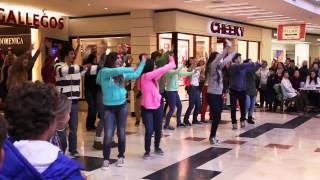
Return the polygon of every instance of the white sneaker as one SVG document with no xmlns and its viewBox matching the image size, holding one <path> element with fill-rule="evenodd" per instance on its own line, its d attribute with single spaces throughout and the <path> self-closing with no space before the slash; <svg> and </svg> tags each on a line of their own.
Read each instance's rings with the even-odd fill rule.
<svg viewBox="0 0 320 180">
<path fill-rule="evenodd" d="M 110 163 L 109 160 L 105 160 L 104 159 L 103 164 L 101 168 L 103 170 L 108 170 L 109 168 Z"/>
<path fill-rule="evenodd" d="M 119 167 L 123 167 L 124 165 L 124 158 L 119 158 L 116 163 L 116 166 Z"/>
<path fill-rule="evenodd" d="M 213 145 L 219 145 L 221 143 L 220 140 L 219 140 L 215 138 L 211 138 L 210 140 L 210 144 Z"/>
<path fill-rule="evenodd" d="M 246 125 L 245 121 L 242 121 L 241 124 L 241 128 L 247 127 L 246 126 Z"/>
</svg>

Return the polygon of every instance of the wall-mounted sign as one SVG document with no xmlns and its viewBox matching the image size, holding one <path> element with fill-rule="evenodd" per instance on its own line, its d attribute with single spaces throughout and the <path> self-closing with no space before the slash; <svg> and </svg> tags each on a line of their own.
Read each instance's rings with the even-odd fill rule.
<svg viewBox="0 0 320 180">
<path fill-rule="evenodd" d="M 10 24 L 17 25 L 21 25 L 33 27 L 39 27 L 56 29 L 63 29 L 64 27 L 64 19 L 62 18 L 51 17 L 46 15 L 33 14 L 29 13 L 25 13 L 19 12 L 21 11 L 16 12 L 12 10 L 6 10 L 2 8 L 0 8 L 0 24 L 6 24 L 6 25 Z"/>
<path fill-rule="evenodd" d="M 240 37 L 244 36 L 244 28 L 239 26 L 232 25 L 221 23 L 215 22 L 211 22 L 210 29 L 211 32 L 214 33 L 225 35 L 232 36 L 236 36 Z"/>
<path fill-rule="evenodd" d="M 277 31 L 278 36 L 278 40 L 304 40 L 305 38 L 306 28 L 305 24 L 299 24 L 297 25 L 279 25 L 278 28 L 278 33 Z"/>
<path fill-rule="evenodd" d="M 23 45 L 24 43 L 23 37 L 0 37 L 0 46 L 3 45 L 10 45 L 8 46 L 13 45 Z"/>
</svg>

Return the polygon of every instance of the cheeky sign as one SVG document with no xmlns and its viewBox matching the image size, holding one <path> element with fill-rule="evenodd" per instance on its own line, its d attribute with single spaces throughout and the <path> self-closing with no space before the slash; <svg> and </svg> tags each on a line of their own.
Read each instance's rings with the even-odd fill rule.
<svg viewBox="0 0 320 180">
<path fill-rule="evenodd" d="M 210 31 L 213 33 L 222 34 L 220 35 L 235 36 L 240 37 L 244 36 L 244 29 L 243 27 L 227 24 L 216 22 L 212 21 L 210 25 Z"/>
<path fill-rule="evenodd" d="M 9 24 L 16 25 L 20 25 L 32 27 L 39 27 L 55 29 L 63 29 L 64 27 L 64 19 L 62 18 L 51 17 L 46 15 L 42 15 L 29 13 L 23 13 L 19 11 L 9 10 L 4 9 L 0 7 L 0 24 L 11 25 Z"/>
</svg>

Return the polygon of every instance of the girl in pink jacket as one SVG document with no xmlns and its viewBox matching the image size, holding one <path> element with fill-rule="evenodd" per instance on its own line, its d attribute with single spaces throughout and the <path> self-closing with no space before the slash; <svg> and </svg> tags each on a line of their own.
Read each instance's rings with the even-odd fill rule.
<svg viewBox="0 0 320 180">
<path fill-rule="evenodd" d="M 161 97 L 159 90 L 159 86 L 158 81 L 163 75 L 172 69 L 176 67 L 174 58 L 170 55 L 168 64 L 158 69 L 154 70 L 154 66 L 155 62 L 151 60 L 147 61 L 141 76 L 139 80 L 138 85 L 142 94 L 141 101 L 141 105 L 142 117 L 145 127 L 145 153 L 143 157 L 145 159 L 150 159 L 150 154 L 151 138 L 154 131 L 155 133 L 155 153 L 159 155 L 164 155 L 163 151 L 160 149 L 160 145 L 162 126 L 163 114 L 162 112 L 163 110 L 160 105 Z"/>
</svg>

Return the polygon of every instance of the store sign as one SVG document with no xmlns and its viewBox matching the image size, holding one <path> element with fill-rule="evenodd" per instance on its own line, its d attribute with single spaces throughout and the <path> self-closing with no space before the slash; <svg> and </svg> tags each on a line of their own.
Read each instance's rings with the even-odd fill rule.
<svg viewBox="0 0 320 180">
<path fill-rule="evenodd" d="M 277 31 L 278 36 L 278 40 L 304 40 L 305 38 L 306 28 L 305 24 L 301 24 L 299 25 L 279 25 L 278 28 L 278 33 Z"/>
<path fill-rule="evenodd" d="M 5 46 L 18 45 L 23 45 L 24 43 L 23 37 L 0 37 L 0 45 L 4 46 L 5 44 Z"/>
<path fill-rule="evenodd" d="M 244 28 L 239 26 L 232 25 L 226 24 L 215 22 L 211 22 L 210 29 L 212 33 L 216 33 L 224 35 L 235 36 L 241 37 L 244 36 Z"/>
<path fill-rule="evenodd" d="M 25 13 L 19 12 L 21 11 L 16 12 L 12 10 L 6 10 L 2 8 L 0 8 L 0 24 L 4 24 L 6 25 L 10 24 L 17 25 L 21 25 L 33 27 L 39 27 L 55 29 L 63 29 L 64 27 L 64 19 L 62 18 L 51 17 L 46 15 L 42 15 L 42 16 L 38 14 Z"/>
</svg>

